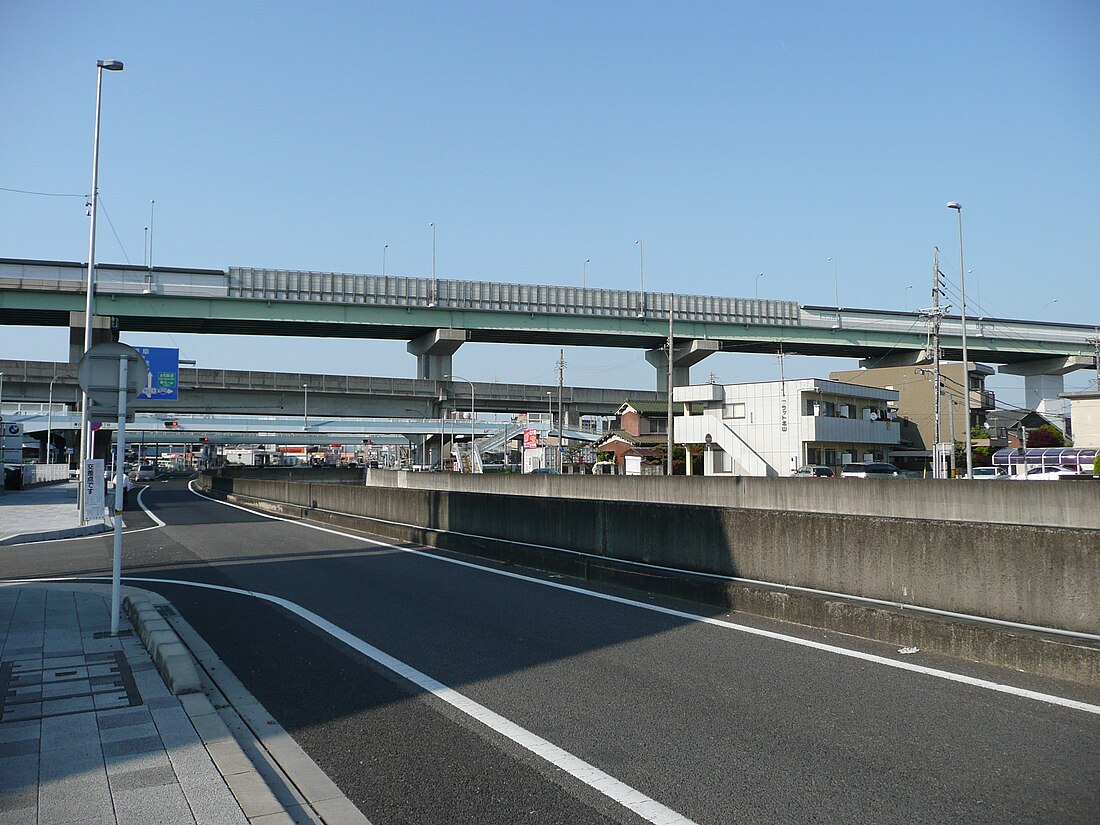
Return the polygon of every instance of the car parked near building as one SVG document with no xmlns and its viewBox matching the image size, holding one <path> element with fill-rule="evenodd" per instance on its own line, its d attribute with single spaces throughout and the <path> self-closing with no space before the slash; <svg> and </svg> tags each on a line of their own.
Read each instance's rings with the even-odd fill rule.
<svg viewBox="0 0 1100 825">
<path fill-rule="evenodd" d="M 1064 467 L 1046 466 L 1048 467 L 1036 467 L 1031 469 L 1024 475 L 1012 477 L 1015 480 L 1057 480 L 1063 477 L 1072 477 L 1080 475 L 1072 469 Z"/>
<path fill-rule="evenodd" d="M 832 468 L 826 466 L 816 465 L 808 465 L 798 469 L 791 475 L 794 477 L 831 478 L 835 478 L 835 473 Z"/>
<path fill-rule="evenodd" d="M 971 477 L 975 480 L 988 480 L 1007 479 L 1008 475 L 1007 470 L 999 466 L 988 466 L 984 467 L 974 467 Z"/>
<path fill-rule="evenodd" d="M 841 478 L 901 478 L 902 474 L 898 467 L 889 462 L 872 462 L 870 463 L 853 463 L 844 465 L 841 474 Z"/>
</svg>

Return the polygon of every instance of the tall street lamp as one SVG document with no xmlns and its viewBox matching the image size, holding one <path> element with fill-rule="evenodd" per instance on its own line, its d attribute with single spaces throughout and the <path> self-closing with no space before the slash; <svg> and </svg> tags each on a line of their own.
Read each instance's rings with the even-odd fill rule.
<svg viewBox="0 0 1100 825">
<path fill-rule="evenodd" d="M 641 307 L 639 313 L 639 317 L 644 317 L 645 313 L 646 300 L 644 282 L 644 244 L 640 239 L 635 241 L 639 248 L 640 276 Z"/>
<path fill-rule="evenodd" d="M 834 263 L 834 292 L 835 302 L 838 310 L 840 309 L 838 279 L 838 263 L 836 257 L 831 256 L 826 259 Z"/>
<path fill-rule="evenodd" d="M 52 464 L 51 460 L 52 452 L 51 448 L 52 434 L 52 401 L 54 384 L 59 376 L 55 376 L 50 382 L 49 387 L 48 405 L 47 426 L 46 453 L 46 464 Z"/>
<path fill-rule="evenodd" d="M 756 300 L 759 300 L 759 279 L 764 277 L 765 273 L 760 273 L 756 276 L 755 283 L 755 294 Z"/>
<path fill-rule="evenodd" d="M 308 396 L 309 388 L 308 384 L 303 384 L 302 387 L 304 391 L 304 405 L 303 426 L 303 430 L 308 430 L 309 426 L 308 417 Z"/>
<path fill-rule="evenodd" d="M 91 349 L 92 341 L 93 306 L 95 271 L 95 250 L 98 200 L 98 172 L 102 87 L 103 71 L 122 71 L 125 65 L 119 60 L 97 60 L 97 86 L 94 128 L 92 181 L 90 199 L 90 224 L 85 317 L 84 353 Z M 81 426 L 80 436 L 82 456 L 88 460 L 94 455 L 89 430 L 89 400 L 86 391 L 82 397 Z M 84 503 L 81 497 L 80 507 L 82 524 L 84 520 Z"/>
<path fill-rule="evenodd" d="M 470 461 L 471 463 L 470 470 L 472 474 L 474 471 L 474 461 L 473 454 L 475 449 L 474 445 L 476 416 L 475 409 L 475 392 L 473 382 L 466 378 L 451 373 L 447 378 L 462 380 L 469 384 L 471 395 L 471 450 Z"/>
<path fill-rule="evenodd" d="M 386 252 L 388 249 L 389 244 L 384 244 L 383 248 L 382 259 L 382 276 L 385 277 L 386 271 Z"/>
<path fill-rule="evenodd" d="M 552 404 L 552 391 L 547 391 L 549 426 L 547 434 L 547 446 L 549 446 L 550 435 L 553 429 L 554 420 Z M 549 464 L 553 464 L 552 459 Z M 559 437 L 559 445 L 560 443 L 560 435 Z"/>
<path fill-rule="evenodd" d="M 967 340 L 965 272 L 963 254 L 963 235 L 960 203 L 952 201 L 947 203 L 947 208 L 956 210 L 958 218 L 960 269 L 960 286 L 961 308 L 963 372 L 964 394 L 964 419 L 966 462 L 966 478 L 973 478 L 973 470 L 970 398 L 970 385 Z"/>
<path fill-rule="evenodd" d="M 436 225 L 432 221 L 429 225 L 432 230 L 432 276 L 431 293 L 429 297 L 429 306 L 434 306 L 436 302 L 437 281 L 436 276 Z"/>
<path fill-rule="evenodd" d="M 582 270 L 582 289 L 586 289 L 586 280 L 587 264 L 590 263 L 590 259 L 585 259 Z"/>
</svg>

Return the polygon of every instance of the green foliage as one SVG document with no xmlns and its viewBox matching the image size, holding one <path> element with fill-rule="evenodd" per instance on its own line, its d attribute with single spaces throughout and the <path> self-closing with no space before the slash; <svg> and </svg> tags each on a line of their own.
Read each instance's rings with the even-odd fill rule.
<svg viewBox="0 0 1100 825">
<path fill-rule="evenodd" d="M 1093 474 L 1099 476 L 1100 476 L 1100 452 L 1098 452 L 1094 458 L 1093 467 Z"/>
<path fill-rule="evenodd" d="M 1063 434 L 1054 426 L 1048 424 L 1040 427 L 1033 431 L 1029 431 L 1027 435 L 1027 447 L 1032 448 L 1062 447 L 1065 446 L 1065 440 Z"/>
<path fill-rule="evenodd" d="M 988 429 L 979 425 L 973 425 L 971 433 L 971 437 L 974 439 L 985 439 L 989 438 L 989 433 Z"/>
</svg>

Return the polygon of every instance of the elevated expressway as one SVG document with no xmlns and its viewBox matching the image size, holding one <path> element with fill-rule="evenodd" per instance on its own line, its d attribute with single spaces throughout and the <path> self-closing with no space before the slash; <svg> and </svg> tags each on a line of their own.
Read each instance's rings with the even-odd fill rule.
<svg viewBox="0 0 1100 825">
<path fill-rule="evenodd" d="M 451 356 L 462 344 L 481 342 L 641 348 L 656 369 L 658 389 L 663 391 L 667 374 L 666 340 L 671 313 L 674 329 L 673 384 L 687 384 L 689 368 L 714 352 L 777 353 L 858 358 L 867 367 L 916 363 L 928 358 L 927 324 L 918 313 L 800 305 L 795 302 L 552 286 L 243 268 L 218 270 L 165 267 L 151 268 L 97 264 L 95 310 L 100 340 L 124 331 L 246 334 L 407 340 L 421 380 L 438 380 L 451 373 Z M 1025 375 L 1029 397 L 1056 398 L 1064 373 L 1096 364 L 1096 326 L 988 318 L 968 321 L 970 360 L 1002 365 L 1002 371 Z M 76 356 L 82 348 L 85 266 L 77 262 L 0 259 L 0 324 L 70 326 Z M 961 360 L 961 323 L 958 316 L 945 316 L 941 327 L 943 355 L 949 360 Z"/>
</svg>

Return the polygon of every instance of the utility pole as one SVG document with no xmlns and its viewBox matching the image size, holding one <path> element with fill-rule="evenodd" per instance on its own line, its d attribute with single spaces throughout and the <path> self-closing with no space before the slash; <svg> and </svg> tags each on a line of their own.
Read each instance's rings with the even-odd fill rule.
<svg viewBox="0 0 1100 825">
<path fill-rule="evenodd" d="M 666 475 L 673 476 L 673 447 L 674 443 L 673 390 L 674 360 L 674 295 L 670 293 L 669 298 L 667 352 L 667 384 L 666 389 L 667 413 L 666 433 L 667 437 L 666 458 Z"/>
<path fill-rule="evenodd" d="M 933 478 L 944 478 L 943 458 L 941 451 L 941 392 L 942 388 L 941 375 L 941 322 L 944 309 L 940 304 L 941 274 L 939 267 L 938 247 L 934 247 L 934 258 L 932 294 L 933 304 L 931 310 L 921 310 L 920 315 L 930 320 L 930 339 L 933 353 L 934 421 Z"/>
<path fill-rule="evenodd" d="M 563 466 L 564 448 L 564 423 L 562 403 L 564 378 L 564 369 L 566 365 L 564 358 L 564 349 L 559 349 L 558 374 L 558 427 L 559 431 L 558 444 L 558 464 L 557 468 L 560 472 Z"/>
<path fill-rule="evenodd" d="M 1093 329 L 1097 333 L 1093 337 L 1087 338 L 1086 342 L 1094 345 L 1095 351 L 1096 381 L 1096 387 L 1098 392 L 1100 392 L 1100 329 Z"/>
</svg>

